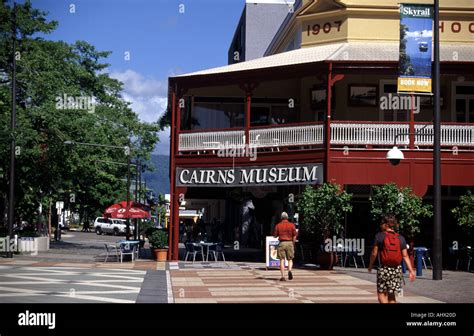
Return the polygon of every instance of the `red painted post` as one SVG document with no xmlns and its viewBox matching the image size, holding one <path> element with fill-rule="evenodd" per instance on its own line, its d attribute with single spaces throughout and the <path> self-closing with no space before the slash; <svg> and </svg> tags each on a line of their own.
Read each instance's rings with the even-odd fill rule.
<svg viewBox="0 0 474 336">
<path fill-rule="evenodd" d="M 177 261 L 179 258 L 179 214 L 180 200 L 179 191 L 176 187 L 175 179 L 173 180 L 174 194 L 174 201 L 175 209 L 173 212 L 173 241 L 172 250 L 173 248 L 172 256 L 172 260 Z M 177 156 L 179 151 L 179 138 L 180 130 L 181 108 L 181 104 L 180 100 L 184 97 L 180 97 L 178 100 L 176 110 L 176 122 L 174 151 L 174 155 Z"/>
<path fill-rule="evenodd" d="M 415 131 L 414 120 L 414 94 L 411 94 L 411 101 L 410 114 L 409 133 L 410 133 L 409 140 L 409 147 L 412 151 L 415 147 L 414 145 L 415 139 L 415 134 L 414 136 Z"/>
<path fill-rule="evenodd" d="M 252 91 L 248 90 L 246 92 L 246 104 L 245 127 L 245 144 L 248 145 L 249 145 L 250 141 L 250 125 L 251 105 L 251 92 Z"/>
<path fill-rule="evenodd" d="M 331 122 L 331 111 L 332 105 L 331 107 L 332 93 L 332 68 L 333 66 L 331 62 L 329 64 L 327 80 L 327 111 L 325 125 L 325 146 L 326 152 L 325 159 L 326 163 L 324 171 L 324 182 L 328 182 L 329 177 L 330 163 L 330 142 L 331 132 L 330 128 Z"/>
<path fill-rule="evenodd" d="M 176 120 L 175 122 L 176 104 L 176 92 L 173 88 L 171 106 L 172 104 L 171 119 L 171 123 L 170 156 L 170 205 L 170 213 L 168 231 L 169 235 L 169 239 L 168 260 L 173 260 L 173 238 L 174 216 L 174 211 L 176 211 L 175 192 L 175 154 L 176 156 L 175 147 L 175 129 L 174 131 Z M 179 212 L 179 206 L 178 209 Z"/>
</svg>

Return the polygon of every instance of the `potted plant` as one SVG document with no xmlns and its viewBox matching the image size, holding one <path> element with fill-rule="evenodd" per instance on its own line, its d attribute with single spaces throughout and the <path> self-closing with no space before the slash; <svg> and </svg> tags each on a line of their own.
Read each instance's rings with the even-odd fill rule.
<svg viewBox="0 0 474 336">
<path fill-rule="evenodd" d="M 412 189 L 408 187 L 398 188 L 394 183 L 373 187 L 373 194 L 371 198 L 371 212 L 375 221 L 379 223 L 382 217 L 387 214 L 391 214 L 395 216 L 399 224 L 399 231 L 405 235 L 410 247 L 408 253 L 413 266 L 414 266 L 414 241 L 415 237 L 421 230 L 421 226 L 420 217 L 432 217 L 431 205 L 427 204 L 423 204 L 422 198 L 413 193 Z"/>
<path fill-rule="evenodd" d="M 149 242 L 153 250 L 153 254 L 156 260 L 159 261 L 166 261 L 167 259 L 168 245 L 168 233 L 162 230 L 155 230 L 149 237 Z"/>
<path fill-rule="evenodd" d="M 298 210 L 302 217 L 301 236 L 317 244 L 320 248 L 318 249 L 316 262 L 319 264 L 321 269 L 332 269 L 337 262 L 337 254 L 333 251 L 326 251 L 323 245 L 326 239 L 331 238 L 335 235 L 339 234 L 342 228 L 342 223 L 346 213 L 352 211 L 352 206 L 350 202 L 352 195 L 347 193 L 337 184 L 331 182 L 325 183 L 318 187 L 307 186 L 301 196 L 298 202 Z"/>
</svg>

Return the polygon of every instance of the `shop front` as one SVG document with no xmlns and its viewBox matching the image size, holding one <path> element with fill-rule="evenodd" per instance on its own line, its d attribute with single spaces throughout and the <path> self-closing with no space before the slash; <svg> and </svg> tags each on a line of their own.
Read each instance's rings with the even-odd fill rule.
<svg viewBox="0 0 474 336">
<path fill-rule="evenodd" d="M 180 200 L 218 200 L 221 215 L 213 216 L 228 225 L 225 236 L 228 242 L 245 239 L 246 227 L 238 217 L 246 198 L 250 198 L 263 224 L 262 234 L 270 234 L 273 218 L 290 193 L 298 195 L 304 186 L 333 181 L 347 189 L 389 183 L 410 187 L 420 196 L 428 196 L 432 184 L 433 130 L 433 102 L 431 96 L 401 96 L 397 91 L 399 64 L 400 12 L 396 2 L 388 1 L 386 5 L 340 1 L 305 2 L 275 37 L 267 52 L 267 57 L 169 78 L 169 108 L 171 115 L 171 217 L 176 216 Z M 452 20 L 452 7 L 441 9 L 441 19 L 445 29 L 441 38 L 441 166 L 443 187 L 462 188 L 474 185 L 472 170 L 474 163 L 474 36 L 465 29 L 458 36 L 446 30 Z M 387 152 L 396 142 L 406 158 L 394 167 L 386 159 Z M 456 9 L 464 13 L 460 25 L 466 29 L 474 19 L 471 5 Z M 170 237 L 170 259 L 178 259 L 177 232 Z M 285 44 L 296 34 L 301 34 L 299 49 L 285 50 Z M 360 14 L 365 7 L 372 12 L 370 16 Z M 360 201 L 364 210 L 368 199 L 361 196 Z"/>
</svg>

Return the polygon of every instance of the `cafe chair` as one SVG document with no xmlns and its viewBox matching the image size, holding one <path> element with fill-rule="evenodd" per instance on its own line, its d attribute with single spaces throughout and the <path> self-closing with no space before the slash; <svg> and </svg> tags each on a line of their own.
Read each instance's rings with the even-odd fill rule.
<svg viewBox="0 0 474 336">
<path fill-rule="evenodd" d="M 211 256 L 213 256 L 215 262 L 217 262 L 219 258 L 219 255 L 221 255 L 224 262 L 225 262 L 225 258 L 223 250 L 224 250 L 224 247 L 222 243 L 215 243 L 217 244 L 210 245 L 208 248 L 206 259 L 207 261 L 210 253 Z"/>
<path fill-rule="evenodd" d="M 193 264 L 195 261 L 197 253 L 198 254 L 200 254 L 202 258 L 203 262 L 204 260 L 204 255 L 203 246 L 188 242 L 189 243 L 185 243 L 186 252 L 185 256 L 184 261 L 187 261 L 188 257 L 188 256 L 192 254 L 193 258 Z"/>
<path fill-rule="evenodd" d="M 130 254 L 132 262 L 134 261 L 135 253 L 135 248 L 134 246 L 130 244 L 124 243 L 125 244 L 120 244 L 119 250 L 120 256 L 120 260 L 121 264 L 123 261 L 123 257 Z"/>
<path fill-rule="evenodd" d="M 117 262 L 119 258 L 118 255 L 118 250 L 116 245 L 104 243 L 106 251 L 106 256 L 104 262 L 105 263 L 107 262 L 109 255 L 115 255 Z"/>
<path fill-rule="evenodd" d="M 222 243 L 217 243 L 216 246 L 216 252 L 215 250 L 216 256 L 216 261 L 218 261 L 219 255 L 221 255 L 224 262 L 227 260 L 225 260 L 224 251 L 224 244 Z"/>
<path fill-rule="evenodd" d="M 460 263 L 467 262 L 467 271 L 470 271 L 470 267 L 472 258 L 472 250 L 470 246 L 467 246 L 462 248 L 457 251 L 456 256 L 457 257 L 456 262 L 456 270 L 458 270 L 460 262 L 460 261 L 462 262 Z"/>
<path fill-rule="evenodd" d="M 365 262 L 363 256 L 358 254 L 357 252 L 352 252 L 352 251 L 346 253 L 344 261 L 344 267 L 346 267 L 348 258 L 352 259 L 353 262 L 356 269 L 358 269 L 357 258 L 358 257 L 359 257 L 362 263 L 364 269 L 365 267 Z"/>
</svg>

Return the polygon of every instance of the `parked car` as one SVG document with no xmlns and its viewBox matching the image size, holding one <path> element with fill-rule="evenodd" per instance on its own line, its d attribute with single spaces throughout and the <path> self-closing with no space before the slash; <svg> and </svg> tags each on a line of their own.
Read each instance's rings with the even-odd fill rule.
<svg viewBox="0 0 474 336">
<path fill-rule="evenodd" d="M 97 235 L 101 235 L 102 233 L 107 234 L 121 235 L 126 233 L 126 220 L 120 219 L 110 219 L 103 217 L 97 217 L 94 223 L 94 229 Z M 130 223 L 130 232 L 133 232 L 134 226 Z"/>
</svg>

